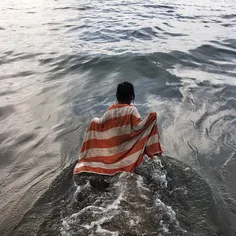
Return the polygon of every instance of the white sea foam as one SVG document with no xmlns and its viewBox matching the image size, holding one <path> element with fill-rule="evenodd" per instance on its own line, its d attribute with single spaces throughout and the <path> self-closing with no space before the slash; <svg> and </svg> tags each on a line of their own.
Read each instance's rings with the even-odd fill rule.
<svg viewBox="0 0 236 236">
<path fill-rule="evenodd" d="M 62 220 L 61 235 L 64 236 L 70 236 L 72 235 L 68 232 L 70 229 L 71 228 L 67 221 L 65 220 L 66 219 Z"/>
<path fill-rule="evenodd" d="M 91 205 L 86 206 L 78 211 L 63 219 L 61 225 L 61 236 L 68 236 L 79 235 L 82 231 L 81 235 L 118 236 L 120 232 L 125 232 L 139 234 L 155 233 L 158 235 L 165 235 L 169 234 L 169 226 L 180 228 L 178 220 L 176 218 L 176 214 L 172 207 L 167 205 L 158 198 L 144 182 L 143 176 L 127 173 L 121 173 L 119 176 L 118 181 L 116 181 L 108 192 L 101 192 L 94 197 L 94 201 L 91 201 Z M 158 180 L 162 187 L 166 187 L 167 185 L 166 174 L 161 171 L 157 170 L 153 173 L 153 178 Z M 86 183 L 83 187 L 78 187 L 75 195 L 80 193 L 83 191 L 89 191 L 91 198 L 93 193 L 88 187 Z M 150 222 L 153 222 L 147 229 L 146 225 Z"/>
</svg>

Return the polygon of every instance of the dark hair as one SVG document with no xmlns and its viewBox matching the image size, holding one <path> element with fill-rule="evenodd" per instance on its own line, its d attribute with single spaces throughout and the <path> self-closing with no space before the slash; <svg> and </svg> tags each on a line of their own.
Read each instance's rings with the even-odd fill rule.
<svg viewBox="0 0 236 236">
<path fill-rule="evenodd" d="M 118 84 L 117 89 L 116 96 L 119 103 L 129 103 L 133 100 L 135 99 L 134 87 L 133 84 L 132 84 L 128 82 L 124 82 L 120 84 Z"/>
</svg>

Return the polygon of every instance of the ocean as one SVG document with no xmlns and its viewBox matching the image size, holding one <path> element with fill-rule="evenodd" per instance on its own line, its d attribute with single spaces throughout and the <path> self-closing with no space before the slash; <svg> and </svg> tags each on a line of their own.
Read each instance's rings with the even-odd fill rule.
<svg viewBox="0 0 236 236">
<path fill-rule="evenodd" d="M 64 236 L 85 235 L 123 236 L 128 235 L 198 235 L 236 236 L 236 16 L 236 2 L 232 0 L 149 0 L 145 1 L 135 0 L 118 1 L 114 0 L 87 1 L 83 0 L 1 0 L 0 7 L 0 209 L 0 236 L 17 235 L 60 235 Z M 163 162 L 164 168 L 160 167 L 156 161 L 145 160 L 142 166 L 132 174 L 123 173 L 111 178 L 111 186 L 108 191 L 93 190 L 90 186 L 74 182 L 72 176 L 73 166 L 77 159 L 84 133 L 90 120 L 95 116 L 100 117 L 109 106 L 116 102 L 115 94 L 117 83 L 128 81 L 134 84 L 136 96 L 135 105 L 143 118 L 151 111 L 157 112 L 162 145 L 164 150 Z"/>
</svg>

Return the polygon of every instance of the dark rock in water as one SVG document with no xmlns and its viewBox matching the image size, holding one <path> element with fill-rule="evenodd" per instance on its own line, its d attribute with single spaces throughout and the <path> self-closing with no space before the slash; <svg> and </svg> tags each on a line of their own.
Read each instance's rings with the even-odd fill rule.
<svg viewBox="0 0 236 236">
<path fill-rule="evenodd" d="M 81 173 L 81 174 L 74 176 L 74 180 L 78 186 L 81 186 L 86 185 L 87 182 L 89 182 L 89 185 L 94 188 L 98 190 L 104 191 L 106 189 L 110 186 L 109 182 L 107 180 L 111 178 L 110 176 L 104 175 L 99 175 L 92 173 Z"/>
<path fill-rule="evenodd" d="M 177 160 L 167 157 L 162 157 L 162 163 L 165 167 L 161 171 L 156 162 L 151 163 L 151 160 L 146 160 L 143 166 L 138 168 L 137 173 L 144 176 L 144 180 L 149 186 L 152 192 L 156 192 L 161 200 L 167 205 L 172 207 L 176 214 L 176 218 L 178 221 L 181 228 L 187 231 L 187 235 L 221 235 L 218 226 L 218 217 L 217 208 L 210 188 L 206 181 L 195 172 L 192 168 Z"/>
<path fill-rule="evenodd" d="M 104 182 L 99 182 L 100 177 L 99 175 L 96 182 L 94 177 L 78 176 L 73 180 L 71 175 L 73 166 L 63 172 L 63 174 L 56 180 L 45 194 L 23 218 L 19 225 L 14 229 L 11 235 L 61 235 L 65 236 L 76 235 L 80 236 L 87 235 L 118 235 L 122 236 L 155 235 L 220 235 L 218 224 L 218 218 L 216 206 L 209 186 L 195 171 L 181 162 L 169 157 L 162 157 L 164 167 L 162 169 L 155 161 L 149 160 L 145 160 L 142 165 L 135 170 L 135 173 L 123 173 L 112 176 L 105 176 Z"/>
</svg>

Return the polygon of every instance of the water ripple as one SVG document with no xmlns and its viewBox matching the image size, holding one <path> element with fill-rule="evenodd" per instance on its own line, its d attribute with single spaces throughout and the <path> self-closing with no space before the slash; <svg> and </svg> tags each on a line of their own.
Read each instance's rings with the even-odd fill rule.
<svg viewBox="0 0 236 236">
<path fill-rule="evenodd" d="M 221 231 L 228 236 L 235 235 L 236 208 L 232 199 L 236 199 L 235 182 L 235 158 L 236 76 L 236 40 L 235 21 L 236 4 L 229 0 L 190 1 L 180 0 L 169 2 L 163 0 L 142 2 L 137 0 L 127 1 L 89 1 L 60 0 L 54 1 L 2 0 L 0 8 L 0 71 L 0 97 L 1 101 L 0 112 L 0 207 L 4 213 L 0 219 L 0 235 L 9 235 L 14 227 L 31 207 L 34 202 L 47 188 L 56 176 L 62 175 L 64 169 L 77 159 L 79 149 L 88 121 L 94 116 L 100 116 L 115 99 L 116 84 L 125 80 L 134 83 L 137 98 L 135 102 L 143 118 L 150 111 L 157 111 L 162 141 L 166 154 L 182 160 L 200 172 L 211 186 L 221 217 Z M 42 224 L 41 229 L 46 230 Z"/>
</svg>

